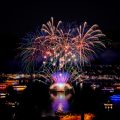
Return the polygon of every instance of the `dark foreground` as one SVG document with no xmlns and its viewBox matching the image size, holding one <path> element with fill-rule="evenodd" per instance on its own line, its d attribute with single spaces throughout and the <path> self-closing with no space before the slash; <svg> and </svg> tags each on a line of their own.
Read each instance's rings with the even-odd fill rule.
<svg viewBox="0 0 120 120">
<path fill-rule="evenodd" d="M 80 88 L 80 84 L 76 85 L 74 85 L 74 88 L 75 92 L 71 92 L 70 94 L 71 94 L 70 98 L 66 100 L 64 100 L 66 95 L 70 93 L 54 93 L 55 98 L 53 100 L 49 91 L 49 86 L 47 86 L 37 81 L 36 82 L 32 82 L 27 84 L 27 88 L 22 92 L 15 91 L 11 86 L 7 89 L 7 94 L 6 98 L 1 98 L 0 101 L 0 120 L 57 120 L 61 119 L 62 120 L 61 116 L 65 116 L 76 115 L 81 116 L 81 118 L 76 118 L 76 120 L 80 119 L 83 120 L 83 117 L 87 114 L 92 115 L 95 117 L 88 118 L 84 118 L 86 120 L 93 120 L 91 119 L 98 120 L 119 120 L 120 118 L 120 102 L 119 100 L 113 101 L 110 100 L 110 96 L 114 95 L 115 94 L 120 94 L 120 90 L 110 91 L 106 91 L 101 89 L 105 87 L 104 86 L 103 83 L 99 88 L 95 89 L 91 88 L 91 84 L 89 83 L 90 84 L 87 83 L 83 85 L 83 88 Z M 109 108 L 107 105 L 106 109 L 104 103 L 108 104 L 112 104 L 112 107 Z M 59 104 L 63 104 L 62 108 Z M 66 120 L 70 120 L 67 117 L 66 118 Z M 57 102 L 54 101 L 56 100 Z"/>
</svg>

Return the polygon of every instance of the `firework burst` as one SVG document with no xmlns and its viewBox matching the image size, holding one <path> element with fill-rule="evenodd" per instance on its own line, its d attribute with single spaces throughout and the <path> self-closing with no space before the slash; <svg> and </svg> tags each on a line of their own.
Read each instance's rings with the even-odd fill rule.
<svg viewBox="0 0 120 120">
<path fill-rule="evenodd" d="M 96 56 L 96 50 L 101 49 L 106 46 L 104 44 L 101 40 L 100 42 L 100 37 L 104 37 L 105 35 L 101 32 L 102 31 L 98 29 L 98 25 L 96 25 L 96 24 L 89 28 L 87 26 L 87 21 L 86 23 L 85 21 L 83 26 L 80 25 L 77 29 L 76 27 L 76 31 L 77 35 L 74 37 L 72 39 L 73 46 L 73 50 L 74 56 L 77 56 L 75 60 L 79 61 L 80 65 L 84 65 L 84 64 L 89 62 L 91 58 L 92 60 L 94 57 L 95 54 Z"/>
<path fill-rule="evenodd" d="M 105 47 L 104 42 L 100 40 L 100 38 L 105 36 L 101 31 L 96 24 L 91 27 L 88 27 L 87 22 L 84 22 L 84 24 L 79 26 L 79 27 L 66 28 L 66 30 L 65 31 L 62 27 L 63 25 L 62 21 L 57 21 L 59 22 L 55 25 L 53 18 L 50 18 L 52 19 L 46 23 L 48 24 L 43 24 L 39 35 L 35 36 L 26 43 L 22 45 L 22 53 L 21 55 L 23 59 L 23 63 L 26 63 L 26 68 L 30 69 L 29 68 L 30 63 L 33 68 L 35 66 L 33 65 L 41 66 L 41 61 L 44 67 L 45 66 L 49 64 L 50 65 L 49 69 L 52 66 L 58 66 L 58 70 L 60 70 L 64 68 L 66 69 L 69 66 L 70 69 L 73 66 L 83 66 L 88 63 L 93 59 L 96 54 L 97 49 L 98 50 L 103 50 L 101 49 Z"/>
</svg>

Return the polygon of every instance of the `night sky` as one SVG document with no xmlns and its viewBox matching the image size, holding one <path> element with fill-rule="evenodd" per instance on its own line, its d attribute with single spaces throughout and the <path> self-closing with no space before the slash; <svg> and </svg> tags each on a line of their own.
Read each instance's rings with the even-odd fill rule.
<svg viewBox="0 0 120 120">
<path fill-rule="evenodd" d="M 17 64 L 18 64 L 17 59 L 16 61 L 15 56 L 19 54 L 16 48 L 18 47 L 21 40 L 26 34 L 27 33 L 31 32 L 35 32 L 36 28 L 47 22 L 50 18 L 52 16 L 54 17 L 56 21 L 61 20 L 65 22 L 73 22 L 82 23 L 86 21 L 91 25 L 95 24 L 96 22 L 100 27 L 100 28 L 103 32 L 103 33 L 107 35 L 108 40 L 112 41 L 111 44 L 112 42 L 111 49 L 109 46 L 106 50 L 101 56 L 100 60 L 102 64 L 119 64 L 120 58 L 120 49 L 119 51 L 120 45 L 120 40 L 119 36 L 120 26 L 120 5 L 118 1 L 114 0 L 115 1 L 105 0 L 99 0 L 101 1 L 95 0 L 82 1 L 78 0 L 78 1 L 74 0 L 71 2 L 66 0 L 62 1 L 54 0 L 55 1 L 49 0 L 51 2 L 40 0 L 38 2 L 34 0 L 34 2 L 18 0 L 15 1 L 11 0 L 2 0 L 4 1 L 0 1 L 0 72 L 15 72 L 20 70 Z"/>
</svg>

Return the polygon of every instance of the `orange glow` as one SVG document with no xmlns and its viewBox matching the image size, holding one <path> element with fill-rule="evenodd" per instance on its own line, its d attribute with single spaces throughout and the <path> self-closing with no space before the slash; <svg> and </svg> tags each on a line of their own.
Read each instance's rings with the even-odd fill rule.
<svg viewBox="0 0 120 120">
<path fill-rule="evenodd" d="M 84 120 L 92 120 L 95 116 L 93 114 L 89 113 L 85 114 L 84 115 Z"/>
<path fill-rule="evenodd" d="M 17 86 L 13 86 L 14 90 L 19 91 L 24 91 L 25 90 L 27 86 L 25 85 L 19 85 Z"/>
<path fill-rule="evenodd" d="M 60 116 L 60 120 L 81 120 L 81 115 L 67 115 L 65 116 Z M 93 119 L 95 116 L 93 114 L 89 113 L 85 113 L 84 116 L 84 120 L 93 120 Z"/>
<path fill-rule="evenodd" d="M 0 90 L 6 90 L 6 88 L 10 86 L 19 84 L 19 81 L 17 80 L 7 80 L 3 83 L 0 83 Z"/>
<path fill-rule="evenodd" d="M 120 90 L 120 86 L 119 86 L 115 88 L 118 90 Z"/>
<path fill-rule="evenodd" d="M 9 86 L 19 84 L 19 81 L 17 80 L 6 80 L 5 82 L 7 86 Z"/>
<path fill-rule="evenodd" d="M 60 120 L 81 120 L 81 116 L 75 115 L 68 115 L 64 116 L 60 116 Z"/>
</svg>

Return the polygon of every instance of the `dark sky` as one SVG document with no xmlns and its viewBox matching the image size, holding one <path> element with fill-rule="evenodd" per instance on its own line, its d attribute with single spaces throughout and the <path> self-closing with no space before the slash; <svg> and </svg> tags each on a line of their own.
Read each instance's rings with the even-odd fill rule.
<svg viewBox="0 0 120 120">
<path fill-rule="evenodd" d="M 25 36 L 27 32 L 34 32 L 36 28 L 42 24 L 42 23 L 46 23 L 50 18 L 52 15 L 57 21 L 60 20 L 67 22 L 70 22 L 75 21 L 80 23 L 86 21 L 91 25 L 97 23 L 100 27 L 101 30 L 106 34 L 108 39 L 112 40 L 112 44 L 113 44 L 111 49 L 108 48 L 104 54 L 103 53 L 102 57 L 106 56 L 106 54 L 108 55 L 107 60 L 105 59 L 107 58 L 102 58 L 104 62 L 113 63 L 118 63 L 119 59 L 119 50 L 120 46 L 119 42 L 120 20 L 120 5 L 118 1 L 114 0 L 113 1 L 107 0 L 82 0 L 84 1 L 78 0 L 79 1 L 73 0 L 53 0 L 47 0 L 49 1 L 43 0 L 36 1 L 18 0 L 15 1 L 11 0 L 2 0 L 4 1 L 0 1 L 0 57 L 0 71 L 11 71 L 9 72 L 16 71 L 16 69 L 18 69 L 14 57 L 18 54 L 16 49 L 21 40 L 21 38 Z M 109 61 L 108 56 L 111 59 L 115 58 L 117 60 Z"/>
</svg>

